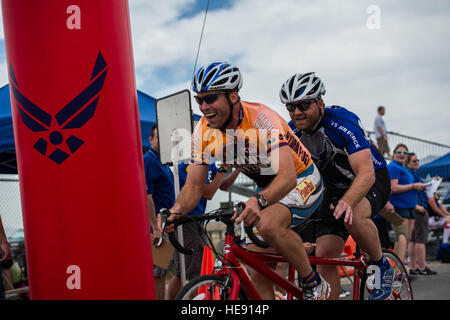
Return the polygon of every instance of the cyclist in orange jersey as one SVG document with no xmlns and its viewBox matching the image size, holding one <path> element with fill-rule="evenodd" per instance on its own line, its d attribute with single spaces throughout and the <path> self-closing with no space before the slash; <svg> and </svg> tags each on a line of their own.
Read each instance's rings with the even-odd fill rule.
<svg viewBox="0 0 450 320">
<path fill-rule="evenodd" d="M 196 127 L 192 136 L 191 153 L 191 164 L 187 180 L 170 212 L 187 214 L 197 204 L 206 175 L 210 157 L 234 166 L 256 183 L 259 191 L 247 201 L 245 209 L 238 218 L 235 214 L 236 223 L 244 222 L 246 226 L 255 225 L 261 237 L 271 245 L 271 249 L 284 256 L 298 272 L 305 299 L 314 300 L 328 299 L 330 292 L 330 286 L 322 277 L 313 270 L 310 264 L 301 239 L 290 227 L 302 221 L 312 214 L 319 206 L 323 195 L 322 179 L 308 152 L 281 116 L 264 104 L 241 101 L 239 91 L 242 85 L 242 78 L 239 69 L 225 62 L 215 62 L 198 70 L 193 79 L 192 88 L 197 94 L 195 98 L 203 115 Z M 265 299 L 274 299 L 273 283 L 264 277 L 252 272 L 252 277 L 261 296 Z M 167 221 L 173 221 L 178 215 L 172 214 Z"/>
</svg>

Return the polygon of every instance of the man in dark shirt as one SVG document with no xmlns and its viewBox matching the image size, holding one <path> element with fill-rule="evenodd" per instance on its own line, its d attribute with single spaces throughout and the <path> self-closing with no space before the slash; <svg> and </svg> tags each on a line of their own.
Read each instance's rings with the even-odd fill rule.
<svg viewBox="0 0 450 320">
<path fill-rule="evenodd" d="M 161 230 L 157 222 L 156 215 L 163 208 L 171 208 L 175 200 L 174 179 L 173 175 L 169 167 L 160 163 L 159 156 L 158 130 L 155 124 L 151 129 L 150 139 L 151 148 L 144 156 L 144 165 L 146 184 L 149 218 L 152 231 L 152 241 L 156 244 L 161 236 Z M 156 300 L 165 300 L 165 279 L 168 271 L 157 266 L 154 266 L 154 271 L 156 295 Z"/>
<path fill-rule="evenodd" d="M 392 280 L 394 272 L 388 261 L 383 257 L 377 230 L 371 218 L 379 212 L 386 205 L 390 192 L 390 181 L 385 162 L 362 128 L 359 118 L 353 113 L 344 108 L 337 106 L 325 107 L 322 97 L 325 93 L 325 88 L 320 78 L 312 72 L 303 74 L 296 74 L 288 79 L 283 85 L 280 92 L 280 99 L 286 106 L 292 120 L 289 124 L 306 148 L 310 151 L 312 159 L 321 172 L 325 186 L 325 195 L 317 214 L 320 219 L 327 219 L 331 222 L 323 222 L 316 226 L 317 247 L 316 256 L 339 257 L 344 248 L 349 233 L 380 269 L 381 277 L 381 288 L 372 291 L 368 299 L 389 299 L 392 294 Z M 338 299 L 340 291 L 340 282 L 336 266 L 318 266 L 319 271 L 332 286 L 332 298 Z M 337 220 L 342 216 L 344 220 Z"/>
</svg>

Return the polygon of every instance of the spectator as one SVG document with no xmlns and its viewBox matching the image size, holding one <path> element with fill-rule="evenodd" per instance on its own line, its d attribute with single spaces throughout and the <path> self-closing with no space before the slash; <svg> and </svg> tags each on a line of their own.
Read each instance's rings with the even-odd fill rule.
<svg viewBox="0 0 450 320">
<path fill-rule="evenodd" d="M 408 247 L 408 254 L 410 262 L 410 275 L 434 275 L 438 273 L 426 267 L 426 243 L 428 239 L 428 215 L 427 211 L 428 203 L 428 198 L 425 191 L 418 191 L 418 203 L 416 206 L 416 213 L 414 227 Z M 419 160 L 415 153 L 409 153 L 405 164 L 413 176 L 415 183 L 422 182 L 416 171 L 419 169 Z"/>
<path fill-rule="evenodd" d="M 162 235 L 161 230 L 157 222 L 156 216 L 162 208 L 169 208 L 173 205 L 175 198 L 173 175 L 169 167 L 161 164 L 159 158 L 159 151 L 158 130 L 155 124 L 151 129 L 151 133 L 149 139 L 151 146 L 149 150 L 144 156 L 144 165 L 149 217 L 152 234 L 152 240 L 155 245 Z M 157 300 L 165 300 L 165 281 L 168 270 L 163 269 L 158 266 L 154 265 L 154 270 L 156 297 Z"/>
<path fill-rule="evenodd" d="M 205 185 L 203 187 L 203 193 L 199 203 L 188 215 L 204 214 L 207 200 L 212 199 L 218 188 L 225 191 L 231 186 L 239 174 L 239 170 L 235 170 L 225 178 L 228 166 L 223 165 L 218 169 L 213 161 L 210 161 Z M 200 275 L 203 253 L 203 246 L 202 234 L 199 232 L 196 224 L 190 223 L 183 225 L 183 238 L 184 246 L 193 250 L 193 255 L 185 255 L 185 267 L 187 280 L 191 280 Z M 179 257 L 179 253 L 175 250 L 174 255 L 176 266 L 176 272 L 169 284 L 168 293 L 168 300 L 174 300 L 181 287 L 181 274 Z M 189 164 L 183 162 L 179 164 L 179 172 L 180 190 L 184 186 L 189 168 Z"/>
<path fill-rule="evenodd" d="M 418 182 L 414 183 L 414 178 L 410 171 L 404 166 L 407 158 L 408 150 L 407 146 L 403 144 L 399 144 L 394 148 L 393 161 L 387 166 L 391 180 L 391 187 L 392 193 L 389 200 L 392 205 L 394 206 L 395 212 L 405 219 L 403 223 L 394 227 L 396 234 L 397 240 L 394 247 L 394 251 L 398 255 L 402 262 L 405 260 L 407 245 L 414 227 L 415 209 L 417 204 L 418 196 L 417 191 L 425 190 L 425 184 Z"/>
<path fill-rule="evenodd" d="M 5 300 L 5 289 L 3 285 L 2 267 L 2 263 L 8 260 L 11 254 L 9 246 L 5 232 L 3 226 L 2 221 L 0 215 L 0 300 Z"/>
<path fill-rule="evenodd" d="M 385 109 L 384 106 L 379 106 L 377 111 L 379 112 L 375 118 L 374 125 L 374 130 L 379 152 L 384 156 L 386 153 L 387 157 L 391 158 L 390 149 L 388 143 L 386 126 L 382 117 L 383 117 L 385 113 Z"/>
<path fill-rule="evenodd" d="M 443 237 L 443 243 L 448 243 L 450 240 L 450 217 L 446 208 L 441 202 L 439 195 L 436 191 L 433 196 L 428 199 L 429 227 L 434 228 L 444 228 Z"/>
</svg>

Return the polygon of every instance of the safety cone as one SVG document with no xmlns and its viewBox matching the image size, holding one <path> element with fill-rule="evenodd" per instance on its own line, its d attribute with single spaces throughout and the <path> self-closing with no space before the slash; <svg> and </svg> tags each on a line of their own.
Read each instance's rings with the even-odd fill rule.
<svg viewBox="0 0 450 320">
<path fill-rule="evenodd" d="M 203 250 L 203 254 L 201 270 L 201 275 L 205 275 L 212 274 L 212 273 L 214 269 L 214 258 L 212 250 L 213 249 L 209 246 L 205 246 Z M 211 292 L 208 292 L 208 290 L 207 286 L 203 286 L 198 289 L 198 295 L 204 294 L 205 298 L 205 300 L 209 300 L 206 297 L 210 296 Z M 220 295 L 217 287 L 215 287 L 214 290 L 214 296 L 211 300 L 220 300 Z"/>
<path fill-rule="evenodd" d="M 345 258 L 352 258 L 356 250 L 356 243 L 353 238 L 350 235 L 347 240 L 342 254 L 344 256 L 345 254 Z M 344 277 L 351 276 L 354 274 L 354 267 L 344 266 L 340 266 L 339 269 L 339 273 L 340 277 Z"/>
<path fill-rule="evenodd" d="M 201 275 L 203 275 L 212 274 L 214 267 L 214 258 L 212 250 L 213 249 L 209 246 L 205 246 L 203 249 L 203 254 L 201 270 Z"/>
</svg>

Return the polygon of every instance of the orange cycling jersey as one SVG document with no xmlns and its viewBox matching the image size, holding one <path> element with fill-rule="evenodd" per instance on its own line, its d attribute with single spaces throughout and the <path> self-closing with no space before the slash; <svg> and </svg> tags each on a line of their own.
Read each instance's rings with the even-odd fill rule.
<svg viewBox="0 0 450 320">
<path fill-rule="evenodd" d="M 228 129 L 224 132 L 210 127 L 205 116 L 200 119 L 192 135 L 191 148 L 191 163 L 195 164 L 208 165 L 211 156 L 224 163 L 231 164 L 254 181 L 259 187 L 263 188 L 269 184 L 276 175 L 278 162 L 278 154 L 276 150 L 283 146 L 289 146 L 297 175 L 309 168 L 313 162 L 309 152 L 302 144 L 283 118 L 273 110 L 263 104 L 241 101 L 238 125 L 236 129 Z"/>
</svg>

